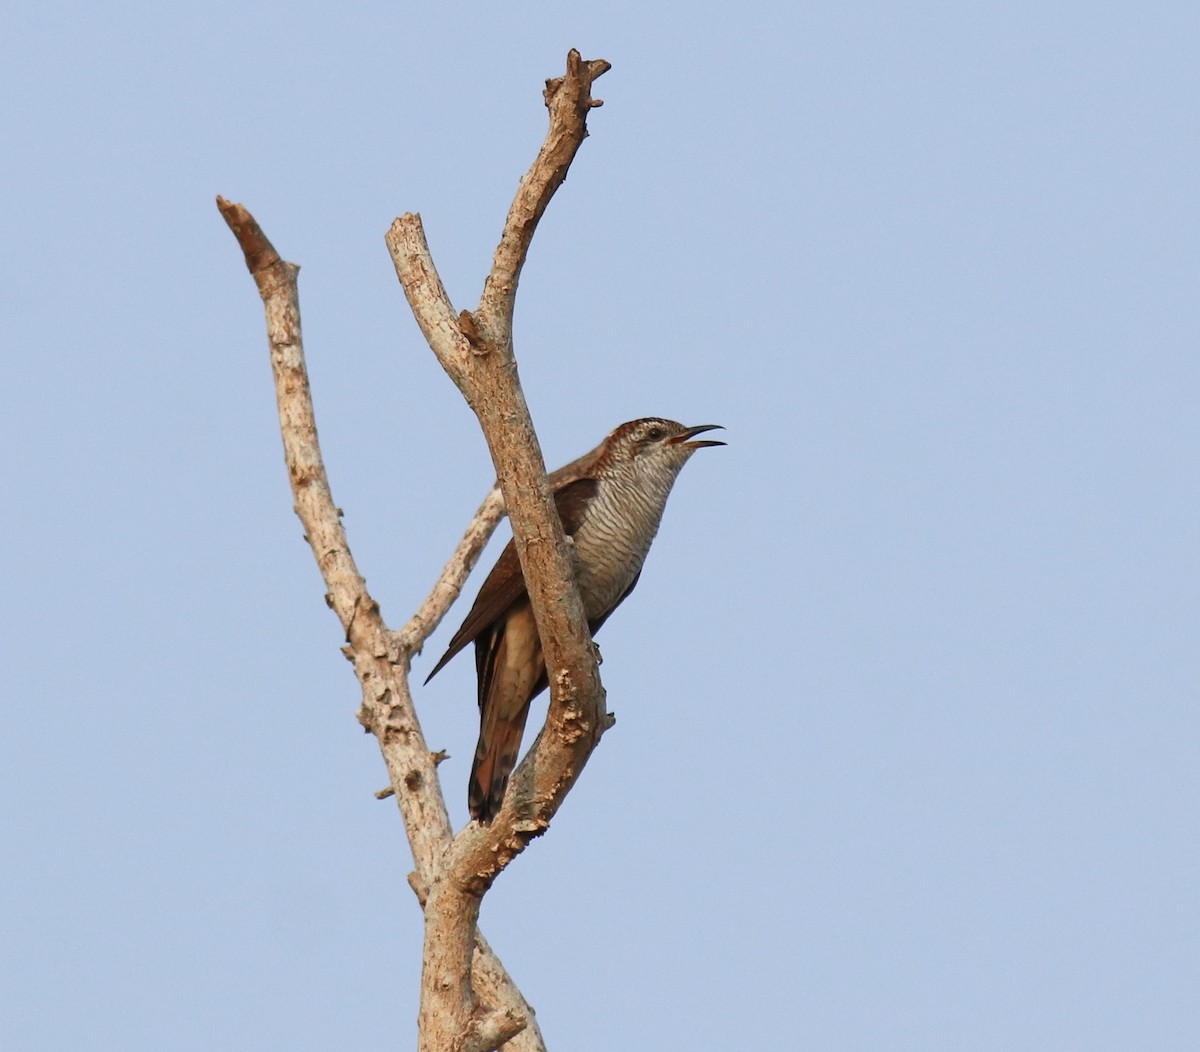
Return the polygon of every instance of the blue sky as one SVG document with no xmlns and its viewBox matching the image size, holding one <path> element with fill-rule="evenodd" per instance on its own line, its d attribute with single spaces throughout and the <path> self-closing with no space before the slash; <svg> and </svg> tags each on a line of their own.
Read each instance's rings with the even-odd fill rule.
<svg viewBox="0 0 1200 1052">
<path fill-rule="evenodd" d="M 0 46 L 2 475 L 7 504 L 0 753 L 0 1044 L 9 1049 L 388 1049 L 413 1045 L 421 935 L 405 844 L 374 745 L 353 720 L 358 691 L 292 507 L 280 456 L 260 302 L 212 198 L 244 201 L 300 275 L 306 343 L 324 454 L 359 565 L 394 626 L 416 608 L 490 482 L 488 457 L 471 415 L 424 346 L 397 285 L 382 237 L 396 214 L 419 210 L 455 305 L 474 305 L 507 204 L 544 131 L 541 81 L 562 71 L 567 49 L 610 60 L 588 139 L 537 235 L 517 303 L 520 372 L 551 466 L 570 460 L 621 421 L 646 414 L 727 425 L 729 447 L 698 455 L 683 473 L 638 590 L 599 637 L 615 725 L 553 826 L 486 897 L 482 927 L 532 1002 L 555 1052 L 619 1048 L 1022 1049 L 1183 1049 L 1200 1037 L 1197 462 L 1198 9 L 1186 3 L 918 3 L 546 6 L 351 4 L 64 5 L 50 2 L 11 10 Z M 457 661 L 417 697 L 459 823 L 476 723 L 471 661 Z M 418 683 L 462 614 L 455 610 L 413 670 Z"/>
</svg>

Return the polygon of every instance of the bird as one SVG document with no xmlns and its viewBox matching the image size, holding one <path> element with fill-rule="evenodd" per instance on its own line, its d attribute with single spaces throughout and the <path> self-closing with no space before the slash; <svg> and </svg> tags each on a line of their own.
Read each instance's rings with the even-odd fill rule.
<svg viewBox="0 0 1200 1052">
<path fill-rule="evenodd" d="M 650 417 L 626 422 L 612 431 L 594 452 L 569 465 L 568 480 L 554 490 L 554 499 L 568 542 L 584 612 L 593 636 L 636 586 L 676 478 L 686 462 L 701 447 L 724 446 L 725 442 L 695 437 L 722 427 L 710 424 L 689 427 L 669 419 Z M 549 685 L 544 656 L 515 545 L 510 540 L 482 585 L 473 606 L 425 682 L 429 681 L 470 642 L 475 644 L 480 730 L 469 781 L 468 802 L 471 816 L 482 825 L 489 824 L 500 809 L 510 775 L 516 762 L 531 701 Z"/>
</svg>

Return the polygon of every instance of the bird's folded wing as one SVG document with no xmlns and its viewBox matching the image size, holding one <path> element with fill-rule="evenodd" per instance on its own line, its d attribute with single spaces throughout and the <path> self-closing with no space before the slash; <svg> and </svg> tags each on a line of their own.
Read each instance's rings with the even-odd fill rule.
<svg viewBox="0 0 1200 1052">
<path fill-rule="evenodd" d="M 426 679 L 426 684 L 456 655 L 503 615 L 509 608 L 527 597 L 526 589 L 514 543 L 510 540 L 483 584 L 472 608 L 462 625 L 451 640 L 447 650 Z M 594 479 L 584 478 L 573 481 L 555 494 L 556 506 L 566 534 L 570 536 L 576 532 L 583 518 L 588 503 L 595 495 L 597 483 Z"/>
</svg>

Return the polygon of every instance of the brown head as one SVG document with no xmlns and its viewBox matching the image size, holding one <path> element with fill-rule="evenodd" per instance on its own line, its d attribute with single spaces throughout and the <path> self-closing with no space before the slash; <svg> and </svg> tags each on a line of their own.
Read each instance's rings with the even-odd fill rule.
<svg viewBox="0 0 1200 1052">
<path fill-rule="evenodd" d="M 716 440 L 697 440 L 696 436 L 722 427 L 720 425 L 687 426 L 669 419 L 651 417 L 630 421 L 619 426 L 604 440 L 592 472 L 595 477 L 602 478 L 633 474 L 659 476 L 672 481 L 696 449 L 726 444 Z"/>
</svg>

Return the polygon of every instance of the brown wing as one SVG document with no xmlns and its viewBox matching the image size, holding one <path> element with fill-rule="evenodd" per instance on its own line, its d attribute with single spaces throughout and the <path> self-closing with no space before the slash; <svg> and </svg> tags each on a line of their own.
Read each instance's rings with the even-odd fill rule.
<svg viewBox="0 0 1200 1052">
<path fill-rule="evenodd" d="M 492 625 L 515 603 L 527 595 L 514 543 L 510 540 L 486 579 L 467 617 L 451 640 L 446 651 L 427 677 L 426 684 L 455 656 L 486 629 Z"/>
<path fill-rule="evenodd" d="M 595 495 L 598 487 L 598 482 L 591 478 L 581 478 L 572 482 L 555 492 L 554 499 L 566 536 L 573 536 L 580 527 L 588 506 Z"/>
<path fill-rule="evenodd" d="M 514 543 L 510 540 L 486 579 L 466 619 L 452 638 L 445 653 L 427 677 L 426 683 L 469 643 L 498 621 L 507 610 L 528 596 Z M 594 479 L 585 478 L 573 481 L 555 494 L 556 506 L 566 534 L 570 536 L 578 529 L 589 501 L 595 494 L 597 483 Z"/>
</svg>

